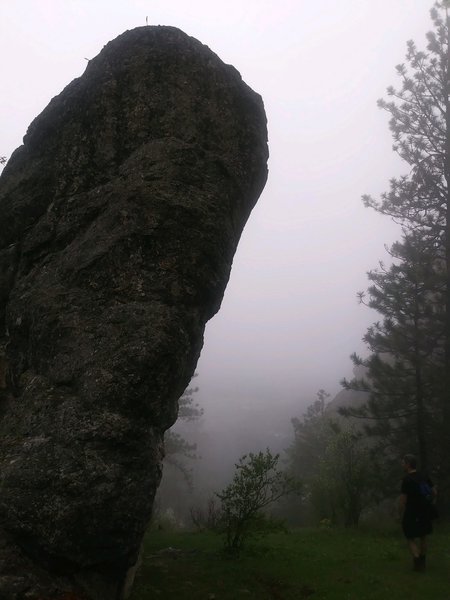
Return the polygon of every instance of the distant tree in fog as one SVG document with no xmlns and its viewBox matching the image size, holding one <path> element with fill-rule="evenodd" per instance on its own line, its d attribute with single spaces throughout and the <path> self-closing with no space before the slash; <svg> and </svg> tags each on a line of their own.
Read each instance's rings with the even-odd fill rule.
<svg viewBox="0 0 450 600">
<path fill-rule="evenodd" d="M 198 419 L 202 417 L 204 413 L 204 409 L 195 401 L 195 394 L 198 394 L 199 388 L 197 387 L 188 387 L 183 393 L 178 402 L 178 418 L 184 421 L 193 421 Z M 193 378 L 197 377 L 196 372 L 193 377 Z"/>
<path fill-rule="evenodd" d="M 378 483 L 374 476 L 374 471 L 369 451 L 362 438 L 362 433 L 349 428 L 337 432 L 329 439 L 319 463 L 317 471 L 310 481 L 311 500 L 316 507 L 323 512 L 323 517 L 335 522 L 341 519 L 345 527 L 358 527 L 362 511 L 374 502 L 373 490 Z"/>
<path fill-rule="evenodd" d="M 318 464 L 330 437 L 333 435 L 335 425 L 325 412 L 327 404 L 327 399 L 331 396 L 322 389 L 317 394 L 317 398 L 312 404 L 308 406 L 305 413 L 302 418 L 292 418 L 291 421 L 294 431 L 294 440 L 286 451 L 290 467 L 290 472 L 296 477 L 302 479 L 307 479 L 316 473 Z"/>
<path fill-rule="evenodd" d="M 179 414 L 177 424 L 166 432 L 164 437 L 165 455 L 163 462 L 163 476 L 156 497 L 154 507 L 154 519 L 158 521 L 167 519 L 181 527 L 189 516 L 188 496 L 190 499 L 194 491 L 193 478 L 193 462 L 199 458 L 196 452 L 197 444 L 189 440 L 195 437 L 190 429 L 195 429 L 195 424 L 203 415 L 203 408 L 197 403 L 195 398 L 198 391 L 198 387 L 188 387 L 179 399 Z M 184 426 L 180 429 L 180 422 Z M 179 430 L 175 430 L 178 425 Z"/>
<path fill-rule="evenodd" d="M 164 464 L 174 467 L 184 478 L 188 485 L 192 484 L 191 470 L 189 465 L 189 461 L 199 458 L 196 454 L 197 444 L 188 441 L 180 434 L 169 428 L 164 437 L 165 453 Z M 179 406 L 178 419 L 185 422 L 191 422 L 200 419 L 204 413 L 204 409 L 195 401 L 195 395 L 198 391 L 198 387 L 188 387 L 181 396 L 178 402 Z M 198 376 L 195 373 L 194 377 Z"/>
<path fill-rule="evenodd" d="M 333 523 L 342 521 L 345 526 L 357 526 L 362 512 L 372 501 L 373 483 L 373 468 L 369 457 L 369 453 L 360 433 L 349 427 L 342 427 L 327 409 L 326 399 L 329 395 L 320 390 L 315 401 L 308 407 L 302 419 L 292 419 L 294 430 L 294 439 L 290 447 L 286 450 L 289 466 L 289 472 L 300 478 L 304 484 L 303 493 L 304 502 L 312 506 L 319 520 L 328 519 Z"/>
</svg>

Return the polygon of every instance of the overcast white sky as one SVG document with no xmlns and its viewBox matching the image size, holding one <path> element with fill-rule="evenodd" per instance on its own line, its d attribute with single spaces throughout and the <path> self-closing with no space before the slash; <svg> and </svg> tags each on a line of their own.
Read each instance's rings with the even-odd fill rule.
<svg viewBox="0 0 450 600">
<path fill-rule="evenodd" d="M 320 387 L 336 394 L 341 377 L 351 375 L 350 353 L 365 350 L 360 338 L 377 315 L 356 303 L 356 292 L 367 287 L 366 272 L 385 256 L 384 247 L 399 235 L 389 220 L 363 207 L 360 198 L 363 193 L 379 194 L 387 188 L 389 177 L 407 171 L 392 153 L 386 115 L 377 109 L 376 101 L 390 84 L 396 84 L 395 65 L 404 60 L 406 41 L 411 38 L 424 48 L 426 31 L 430 29 L 431 0 L 163 0 L 0 0 L 0 62 L 2 92 L 0 96 L 0 154 L 9 155 L 20 143 L 29 123 L 63 87 L 85 70 L 86 59 L 95 56 L 107 42 L 125 30 L 148 23 L 177 26 L 207 45 L 224 60 L 237 68 L 246 82 L 263 97 L 268 118 L 270 156 L 268 184 L 244 231 L 221 311 L 207 326 L 204 349 L 198 367 L 199 399 L 211 415 L 220 415 L 224 407 L 252 406 L 304 404 Z"/>
</svg>

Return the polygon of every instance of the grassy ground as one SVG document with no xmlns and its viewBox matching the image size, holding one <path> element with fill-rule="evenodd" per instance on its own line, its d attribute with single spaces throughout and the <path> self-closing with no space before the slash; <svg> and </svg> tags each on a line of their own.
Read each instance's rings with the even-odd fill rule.
<svg viewBox="0 0 450 600">
<path fill-rule="evenodd" d="M 385 532 L 350 531 L 330 529 L 303 529 L 285 534 L 274 534 L 250 546 L 239 559 L 227 558 L 221 553 L 221 538 L 209 533 L 177 533 L 151 532 L 146 539 L 143 562 L 130 600 L 237 600 L 241 599 L 278 600 L 450 600 L 450 530 L 437 526 L 438 531 L 431 536 L 426 574 L 411 572 L 411 564 L 404 541 L 399 531 Z"/>
</svg>

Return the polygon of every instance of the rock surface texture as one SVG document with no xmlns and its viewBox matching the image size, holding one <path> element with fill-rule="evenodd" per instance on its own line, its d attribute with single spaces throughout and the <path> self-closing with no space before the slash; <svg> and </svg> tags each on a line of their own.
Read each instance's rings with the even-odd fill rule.
<svg viewBox="0 0 450 600">
<path fill-rule="evenodd" d="M 268 152 L 265 114 L 261 98 L 246 85 L 233 67 L 224 64 L 209 48 L 172 27 L 143 27 L 126 32 L 111 42 L 88 65 L 85 73 L 65 88 L 31 124 L 21 147 L 14 152 L 0 179 L 0 599 L 5 600 L 122 599 L 137 559 L 160 477 L 163 433 L 176 419 L 177 400 L 193 374 L 202 345 L 205 324 L 219 308 L 241 231 L 266 181 Z"/>
</svg>

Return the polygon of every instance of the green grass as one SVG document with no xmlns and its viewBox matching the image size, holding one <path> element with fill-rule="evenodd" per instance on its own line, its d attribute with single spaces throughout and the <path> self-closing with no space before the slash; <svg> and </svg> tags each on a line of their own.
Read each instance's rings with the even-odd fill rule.
<svg viewBox="0 0 450 600">
<path fill-rule="evenodd" d="M 415 600 L 450 600 L 450 532 L 438 527 L 439 531 L 431 536 L 426 574 L 411 572 L 411 563 L 404 540 L 399 532 L 350 531 L 335 529 L 302 529 L 286 534 L 273 534 L 258 543 L 254 542 L 237 560 L 225 557 L 221 551 L 221 539 L 212 533 L 170 533 L 151 531 L 146 539 L 142 566 L 137 577 L 131 600 L 237 600 L 241 599 L 274 600 Z"/>
</svg>

